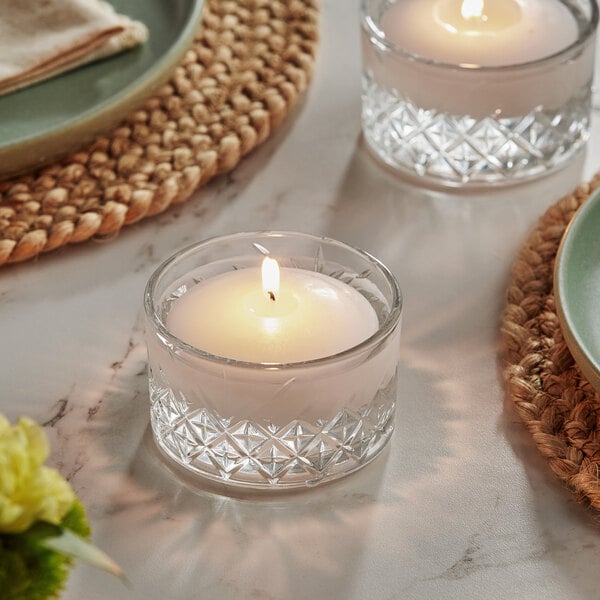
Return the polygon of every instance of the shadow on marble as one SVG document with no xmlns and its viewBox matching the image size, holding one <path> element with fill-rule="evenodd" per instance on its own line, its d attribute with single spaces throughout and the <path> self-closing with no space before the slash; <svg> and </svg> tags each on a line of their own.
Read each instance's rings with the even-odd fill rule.
<svg viewBox="0 0 600 600">
<path fill-rule="evenodd" d="M 495 211 L 506 203 L 510 204 L 516 200 L 530 202 L 537 198 L 544 205 L 548 205 L 573 189 L 582 182 L 586 152 L 581 152 L 565 166 L 541 178 L 508 186 L 498 186 L 472 190 L 467 188 L 430 188 L 420 179 L 406 179 L 374 158 L 360 135 L 339 184 L 336 203 L 339 211 L 356 213 L 356 226 L 360 217 L 367 220 L 362 226 L 370 231 L 369 222 L 376 214 L 378 223 L 387 231 L 395 223 L 402 223 L 418 210 L 437 211 L 441 214 L 459 214 L 475 222 L 481 212 Z M 390 224 L 386 217 L 393 219 Z"/>
<path fill-rule="evenodd" d="M 151 579 L 155 597 L 188 598 L 215 586 L 230 590 L 230 597 L 249 598 L 279 598 L 348 597 L 370 536 L 370 522 L 373 515 L 384 508 L 380 496 L 389 458 L 389 449 L 372 463 L 349 477 L 311 490 L 274 495 L 229 492 L 212 484 L 185 477 L 171 467 L 155 446 L 149 426 L 149 408 L 143 344 L 136 341 L 98 402 L 88 409 L 88 419 L 79 424 L 77 437 L 70 440 L 69 452 L 85 452 L 79 459 L 83 466 L 72 482 L 87 504 L 98 533 L 97 542 L 122 563 L 134 585 L 142 577 Z M 140 546 L 148 554 L 145 565 L 139 566 Z"/>
<path fill-rule="evenodd" d="M 552 473 L 547 462 L 537 449 L 528 431 L 517 415 L 510 399 L 506 398 L 502 415 L 497 426 L 505 437 L 529 484 L 528 493 L 530 500 L 530 527 L 534 528 L 535 540 L 529 559 L 546 564 L 556 580 L 571 587 L 573 596 L 585 600 L 594 600 L 598 599 L 597 567 L 600 556 L 600 526 L 598 515 L 593 511 L 576 502 L 573 496 Z"/>
<path fill-rule="evenodd" d="M 153 498 L 152 505 L 146 504 L 144 530 L 161 529 L 163 534 L 152 536 L 165 546 L 155 551 L 174 555 L 164 562 L 157 576 L 162 580 L 179 579 L 177 598 L 188 598 L 194 592 L 214 584 L 213 578 L 217 577 L 222 588 L 239 587 L 239 597 L 275 598 L 320 596 L 346 597 L 354 584 L 354 576 L 362 559 L 364 539 L 369 537 L 369 514 L 374 509 L 386 461 L 385 453 L 370 465 L 346 479 L 313 490 L 273 495 L 231 492 L 214 484 L 187 476 L 172 468 L 155 446 L 150 429 L 148 427 L 128 469 L 129 484 L 143 490 L 143 495 Z M 110 500 L 121 528 L 127 528 L 128 514 L 139 513 L 139 507 L 127 504 L 127 500 L 119 492 Z M 137 527 L 128 531 L 129 536 L 136 536 Z M 254 597 L 247 592 L 254 588 Z"/>
<path fill-rule="evenodd" d="M 556 576 L 566 578 L 580 599 L 594 600 L 598 597 L 597 584 L 597 565 L 600 558 L 600 521 L 597 513 L 577 502 L 572 494 L 551 471 L 547 461 L 538 450 L 524 423 L 520 420 L 504 382 L 503 371 L 505 367 L 504 356 L 501 349 L 498 354 L 497 373 L 500 386 L 504 389 L 503 410 L 498 420 L 498 429 L 508 443 L 528 482 L 528 494 L 531 500 L 531 520 L 537 539 L 537 550 L 531 555 L 532 559 L 549 563 Z"/>
<path fill-rule="evenodd" d="M 113 374 L 103 392 L 91 404 L 73 401 L 74 409 L 68 416 L 74 434 L 63 441 L 66 470 L 75 472 L 72 482 L 88 506 L 97 532 L 97 542 L 123 564 L 132 580 L 149 577 L 158 597 L 173 591 L 171 598 L 189 598 L 192 589 L 230 589 L 232 598 L 271 598 L 354 597 L 357 573 L 364 573 L 363 558 L 381 533 L 381 524 L 411 521 L 416 502 L 436 506 L 448 481 L 447 463 L 455 458 L 450 442 L 455 443 L 456 424 L 465 415 L 452 404 L 452 397 L 465 395 L 438 369 L 443 356 L 431 352 L 432 337 L 443 323 L 422 321 L 423 327 L 411 329 L 403 350 L 400 391 L 394 436 L 382 456 L 363 469 L 339 481 L 304 492 L 294 492 L 270 496 L 237 493 L 227 496 L 212 484 L 194 484 L 174 473 L 155 446 L 148 426 L 149 416 L 145 350 L 139 325 L 132 334 L 125 355 L 112 366 Z M 427 539 L 434 549 L 437 532 L 434 521 L 422 532 L 416 530 L 398 547 L 414 559 Z M 147 564 L 140 567 L 139 548 L 147 546 Z M 398 566 L 398 578 L 410 577 L 411 567 Z M 238 592 L 239 585 L 248 585 L 256 594 Z M 176 593 L 163 582 L 174 580 L 179 587 Z M 238 572 L 227 572 L 227 565 L 241 565 Z M 442 355 L 453 342 L 448 337 Z M 418 520 L 406 530 L 424 524 Z M 449 314 L 450 323 L 457 315 Z"/>
<path fill-rule="evenodd" d="M 499 262 L 513 259 L 513 248 L 521 242 L 531 225 L 547 208 L 565 194 L 569 193 L 581 182 L 584 153 L 562 170 L 544 179 L 504 189 L 500 188 L 479 194 L 430 190 L 412 185 L 384 169 L 372 158 L 360 137 L 340 179 L 328 221 L 322 228 L 324 234 L 369 251 L 389 266 L 399 279 L 402 288 L 404 278 L 418 273 L 421 279 L 434 280 L 436 268 L 445 269 L 445 279 L 452 275 L 456 280 L 469 262 L 488 260 Z M 481 263 L 475 271 L 470 264 L 463 286 L 477 286 L 476 279 L 486 275 L 486 267 Z"/>
</svg>

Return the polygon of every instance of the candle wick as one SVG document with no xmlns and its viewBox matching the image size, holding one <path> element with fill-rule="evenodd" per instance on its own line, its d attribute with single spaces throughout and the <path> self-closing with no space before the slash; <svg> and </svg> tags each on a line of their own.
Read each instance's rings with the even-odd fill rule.
<svg viewBox="0 0 600 600">
<path fill-rule="evenodd" d="M 268 295 L 271 300 L 274 301 L 276 300 L 275 295 L 272 291 L 268 291 Z"/>
</svg>

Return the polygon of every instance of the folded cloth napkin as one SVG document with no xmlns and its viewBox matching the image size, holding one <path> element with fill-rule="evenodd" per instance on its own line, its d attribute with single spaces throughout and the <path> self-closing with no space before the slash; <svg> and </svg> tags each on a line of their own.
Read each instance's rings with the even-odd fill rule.
<svg viewBox="0 0 600 600">
<path fill-rule="evenodd" d="M 145 41 L 148 36 L 147 28 L 141 23 L 116 13 L 111 5 L 100 0 L 0 0 L 0 96 L 71 69 L 122 51 Z"/>
</svg>

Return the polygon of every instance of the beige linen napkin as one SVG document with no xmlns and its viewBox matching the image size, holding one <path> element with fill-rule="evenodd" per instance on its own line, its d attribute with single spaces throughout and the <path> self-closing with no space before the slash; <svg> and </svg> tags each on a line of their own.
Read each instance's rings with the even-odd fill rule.
<svg viewBox="0 0 600 600">
<path fill-rule="evenodd" d="M 141 23 L 116 13 L 111 5 L 100 0 L 0 0 L 0 96 L 90 62 L 122 51 L 145 41 L 148 35 L 147 28 Z"/>
</svg>

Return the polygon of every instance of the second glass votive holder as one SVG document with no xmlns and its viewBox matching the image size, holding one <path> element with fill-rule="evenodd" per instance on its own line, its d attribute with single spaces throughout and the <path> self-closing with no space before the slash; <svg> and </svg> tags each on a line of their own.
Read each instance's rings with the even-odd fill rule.
<svg viewBox="0 0 600 600">
<path fill-rule="evenodd" d="M 527 3 L 511 0 L 500 3 L 487 0 L 362 0 L 361 9 L 363 59 L 362 108 L 362 128 L 367 144 L 376 157 L 399 172 L 426 179 L 428 183 L 450 187 L 499 185 L 534 178 L 563 165 L 582 149 L 589 136 L 591 96 L 598 11 L 596 0 L 549 0 Z M 553 31 L 547 31 L 536 17 L 556 12 L 555 24 L 558 33 L 571 26 L 574 39 L 563 48 L 553 51 Z M 492 66 L 481 66 L 476 60 L 483 57 L 486 41 L 499 42 L 504 27 L 508 33 L 502 46 L 498 42 Z M 466 63 L 453 60 L 454 41 L 469 45 L 473 60 Z M 526 59 L 530 47 L 537 42 L 548 47 L 548 55 L 532 60 Z M 517 46 L 522 46 L 522 60 L 500 62 Z M 418 51 L 406 49 L 404 36 L 424 48 Z M 528 20 L 528 9 L 536 12 Z"/>
<path fill-rule="evenodd" d="M 389 270 L 371 255 L 331 239 L 295 232 L 239 233 L 209 240 L 181 251 L 162 264 L 149 280 L 144 298 L 148 352 L 151 423 L 155 441 L 164 454 L 191 473 L 227 485 L 253 489 L 281 489 L 311 486 L 349 474 L 374 459 L 388 442 L 393 431 L 398 381 L 398 359 L 402 298 L 398 284 Z M 259 325 L 274 333 L 274 343 L 282 343 L 284 356 L 295 343 L 292 339 L 277 341 L 278 317 L 300 309 L 305 297 L 284 290 L 286 281 L 307 281 L 320 295 L 335 295 L 337 289 L 358 301 L 357 326 L 362 325 L 361 313 L 374 321 L 373 333 L 350 348 L 331 354 L 297 362 L 252 361 L 253 343 L 247 345 L 242 359 L 219 355 L 182 341 L 172 330 L 172 317 L 185 296 L 211 282 L 226 281 L 226 295 L 252 319 L 263 299 L 241 288 L 257 274 L 266 255 L 277 260 L 282 271 L 281 294 L 289 293 L 288 300 L 271 298 L 288 304 L 272 317 L 259 318 Z M 332 332 L 316 330 L 311 332 L 326 345 Z M 228 298 L 223 297 L 223 329 L 227 329 Z M 205 325 L 219 336 L 219 323 Z M 311 321 L 300 325 L 311 331 Z"/>
</svg>

